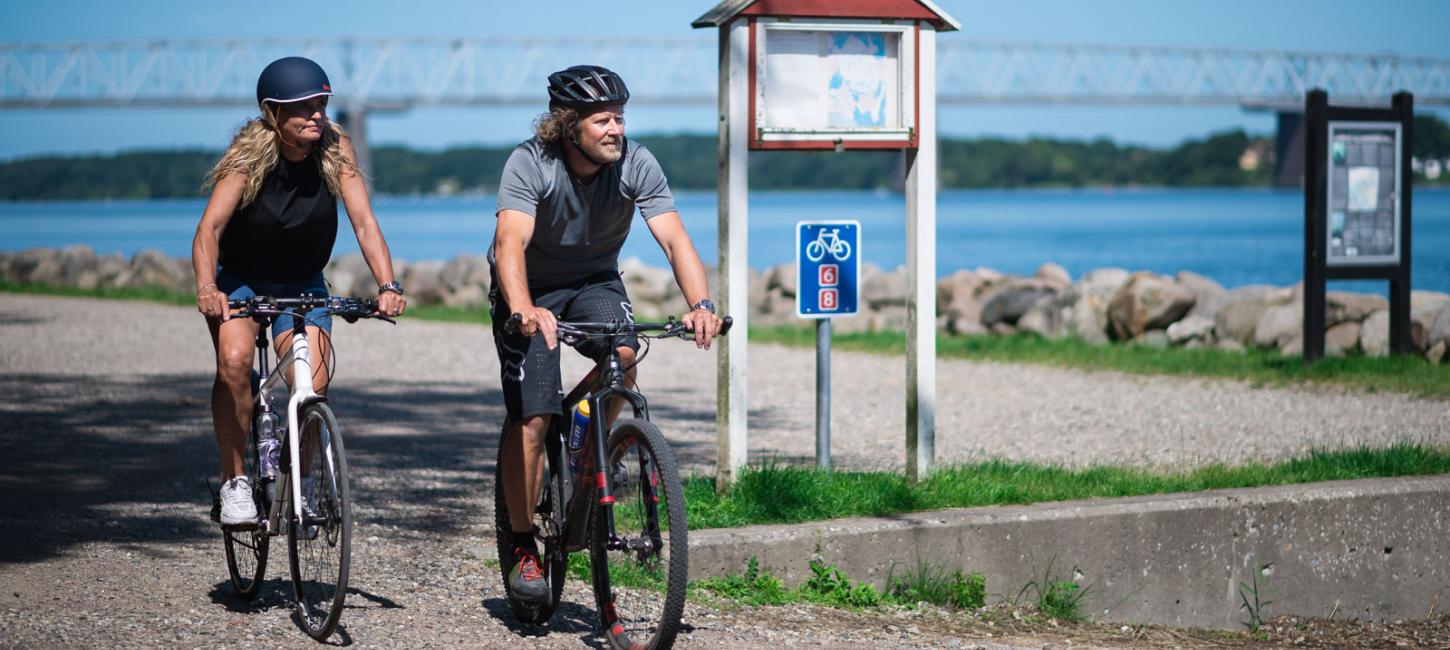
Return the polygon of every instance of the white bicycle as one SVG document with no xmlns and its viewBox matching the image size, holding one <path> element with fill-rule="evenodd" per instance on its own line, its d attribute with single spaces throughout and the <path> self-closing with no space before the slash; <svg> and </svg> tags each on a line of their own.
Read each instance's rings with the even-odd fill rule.
<svg viewBox="0 0 1450 650">
<path fill-rule="evenodd" d="M 222 526 L 229 576 L 239 595 L 249 599 L 255 596 L 264 577 L 270 537 L 285 534 L 288 540 L 290 574 L 299 622 L 309 635 L 321 641 L 333 633 L 342 611 L 349 578 L 352 520 L 348 470 L 342 437 L 335 417 L 326 400 L 314 390 L 312 349 L 302 315 L 322 306 L 349 323 L 365 317 L 393 321 L 376 313 L 376 301 L 330 296 L 274 298 L 264 296 L 228 302 L 236 317 L 250 317 L 261 323 L 256 342 L 256 370 L 253 375 L 253 416 L 244 460 L 259 518 L 255 523 Z M 269 371 L 268 362 L 270 324 L 278 316 L 290 312 L 296 315 L 291 347 Z M 287 369 L 292 370 L 292 383 L 282 422 L 274 411 L 274 394 L 286 393 Z M 219 523 L 220 501 L 214 501 L 212 516 Z"/>
<path fill-rule="evenodd" d="M 848 259 L 851 253 L 851 247 L 848 241 L 839 237 L 839 228 L 822 228 L 818 233 L 817 238 L 806 245 L 804 253 L 810 262 L 820 262 L 828 252 L 838 261 L 842 261 Z"/>
</svg>

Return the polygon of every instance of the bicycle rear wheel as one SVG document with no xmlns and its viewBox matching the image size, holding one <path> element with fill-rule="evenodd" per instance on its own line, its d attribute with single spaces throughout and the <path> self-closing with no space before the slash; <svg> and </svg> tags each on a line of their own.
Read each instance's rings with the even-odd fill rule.
<svg viewBox="0 0 1450 650">
<path fill-rule="evenodd" d="M 561 599 L 567 572 L 567 555 L 563 550 L 561 538 L 562 511 L 565 506 L 562 499 L 562 480 L 558 474 L 554 463 L 547 463 L 544 478 L 545 489 L 534 511 L 533 523 L 534 535 L 542 550 L 541 562 L 550 586 L 550 598 L 547 603 L 535 605 L 520 602 L 512 593 L 508 575 L 515 561 L 511 527 L 502 471 L 505 461 L 503 450 L 507 427 L 501 435 L 495 473 L 494 494 L 496 541 L 500 567 L 507 599 L 516 617 L 522 622 L 537 625 L 545 624 L 553 615 Z M 559 451 L 559 445 L 546 444 L 546 453 L 552 457 Z M 548 435 L 557 439 L 557 427 L 551 426 Z"/>
<path fill-rule="evenodd" d="M 227 562 L 231 583 L 239 596 L 249 600 L 257 594 L 265 573 L 270 537 L 259 527 L 247 530 L 223 527 L 222 531 Z M 257 420 L 257 413 L 253 413 L 253 427 L 250 433 L 244 456 L 245 470 L 253 489 L 253 498 L 259 515 L 265 512 L 265 493 L 260 478 L 260 467 L 257 455 L 255 424 Z"/>
<path fill-rule="evenodd" d="M 315 639 L 322 640 L 331 635 L 341 615 L 348 585 L 352 520 L 351 514 L 348 469 L 342 438 L 334 414 L 324 402 L 304 406 L 299 418 L 302 468 L 291 468 L 283 488 L 288 490 L 287 510 L 290 571 L 299 621 L 306 632 Z M 299 522 L 291 505 L 291 481 L 303 481 L 304 520 Z"/>
<path fill-rule="evenodd" d="M 604 515 L 609 511 L 604 507 L 592 508 L 590 527 L 591 571 L 595 596 L 605 636 L 615 648 L 670 648 L 681 626 L 688 567 L 687 553 L 688 545 L 683 491 L 672 450 L 657 426 L 645 420 L 622 419 L 615 424 L 607 446 L 613 496 L 614 541 Z"/>
</svg>

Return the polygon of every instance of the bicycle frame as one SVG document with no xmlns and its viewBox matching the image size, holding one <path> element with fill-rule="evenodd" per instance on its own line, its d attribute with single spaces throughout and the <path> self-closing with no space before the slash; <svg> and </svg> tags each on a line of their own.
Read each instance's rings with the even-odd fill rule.
<svg viewBox="0 0 1450 650">
<path fill-rule="evenodd" d="M 608 409 L 615 397 L 622 397 L 631 405 L 635 418 L 649 420 L 647 400 L 642 394 L 625 386 L 625 377 L 617 347 L 610 341 L 608 356 L 595 366 L 601 372 L 594 382 L 578 384 L 562 401 L 560 415 L 556 416 L 553 428 L 555 436 L 563 436 L 567 427 L 569 409 L 587 394 L 591 413 L 601 414 L 590 419 L 587 445 L 592 445 L 592 454 L 587 454 L 576 473 L 568 471 L 567 462 L 558 462 L 550 455 L 549 463 L 558 465 L 555 469 L 563 479 L 562 495 L 568 515 L 562 535 L 565 550 L 577 550 L 583 547 L 583 540 L 587 527 L 587 517 L 580 516 L 587 511 L 583 496 L 589 494 L 588 490 L 575 490 L 576 482 L 593 470 L 598 497 L 594 504 L 603 508 L 609 537 L 608 548 L 612 550 L 623 549 L 625 545 L 615 534 L 612 478 L 607 470 Z M 566 445 L 561 448 L 561 454 L 568 454 Z"/>
<path fill-rule="evenodd" d="M 326 397 L 314 391 L 310 340 L 305 329 L 305 319 L 296 315 L 291 348 L 279 358 L 274 368 L 269 372 L 267 358 L 271 342 L 268 338 L 270 328 L 263 326 L 257 336 L 258 361 L 260 376 L 254 402 L 264 411 L 271 411 L 271 396 L 285 380 L 287 368 L 291 367 L 293 372 L 290 397 L 286 409 L 286 434 L 289 472 L 287 472 L 292 512 L 298 522 L 304 522 L 302 507 L 302 480 L 293 474 L 303 466 L 301 460 L 299 415 L 302 407 L 312 403 L 326 401 Z M 283 491 L 277 490 L 270 506 L 266 529 L 269 534 L 281 534 Z M 329 464 L 333 462 L 329 455 L 324 457 Z M 319 449 L 318 453 L 326 454 L 326 449 Z"/>
</svg>

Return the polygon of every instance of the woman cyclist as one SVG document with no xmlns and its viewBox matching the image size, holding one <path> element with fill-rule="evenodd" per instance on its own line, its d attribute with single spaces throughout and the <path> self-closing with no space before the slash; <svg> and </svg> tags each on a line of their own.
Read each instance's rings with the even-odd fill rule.
<svg viewBox="0 0 1450 650">
<path fill-rule="evenodd" d="M 243 125 L 205 181 L 212 191 L 194 237 L 192 256 L 196 276 L 198 309 L 206 318 L 216 353 L 217 368 L 212 393 L 212 411 L 221 460 L 220 522 L 226 526 L 256 521 L 257 513 L 242 461 L 252 412 L 251 359 L 259 325 L 250 319 L 231 319 L 227 301 L 261 295 L 284 297 L 329 294 L 322 271 L 330 259 L 338 227 L 337 198 L 342 199 L 364 257 L 379 285 L 379 313 L 399 316 L 406 306 L 402 288 L 395 278 L 388 247 L 375 219 L 350 138 L 325 114 L 332 87 L 323 69 L 310 59 L 290 57 L 271 62 L 262 72 L 256 86 L 260 115 Z M 307 330 L 322 361 L 314 365 L 316 391 L 325 392 L 330 342 L 317 331 L 331 329 L 331 316 L 324 308 L 306 314 Z M 289 348 L 294 317 L 285 314 L 277 318 L 270 334 L 279 352 Z"/>
</svg>

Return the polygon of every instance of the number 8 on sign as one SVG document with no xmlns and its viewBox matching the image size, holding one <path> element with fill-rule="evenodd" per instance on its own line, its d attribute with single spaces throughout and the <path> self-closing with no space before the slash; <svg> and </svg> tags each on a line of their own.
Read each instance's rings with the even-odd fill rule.
<svg viewBox="0 0 1450 650">
<path fill-rule="evenodd" d="M 833 311 L 837 309 L 838 297 L 838 289 L 819 289 L 818 308 L 823 311 Z"/>
</svg>

